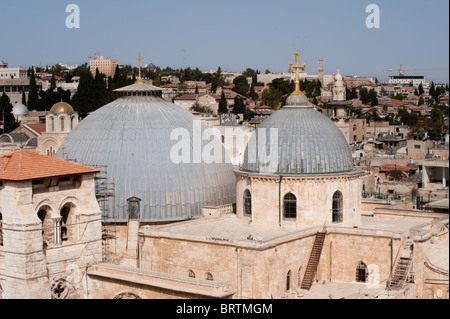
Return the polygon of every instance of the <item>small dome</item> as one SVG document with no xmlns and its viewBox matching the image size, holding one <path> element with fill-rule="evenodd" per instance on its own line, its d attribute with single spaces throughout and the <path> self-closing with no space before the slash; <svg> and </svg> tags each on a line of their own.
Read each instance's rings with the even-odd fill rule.
<svg viewBox="0 0 450 319">
<path fill-rule="evenodd" d="M 16 115 L 28 115 L 29 113 L 29 111 L 27 107 L 23 104 L 19 102 L 16 102 L 13 107 L 11 114 Z"/>
<path fill-rule="evenodd" d="M 292 174 L 296 175 L 311 174 L 324 174 L 348 172 L 353 170 L 353 163 L 352 154 L 344 136 L 337 126 L 323 114 L 310 105 L 286 105 L 263 122 L 252 136 L 245 151 L 244 160 L 241 171 L 262 174 Z M 289 96 L 289 99 L 294 99 L 298 96 Z M 277 149 L 273 149 L 276 144 Z"/>
<path fill-rule="evenodd" d="M 343 79 L 341 74 L 339 73 L 338 72 L 335 76 L 335 79 L 336 81 L 341 80 Z"/>
<path fill-rule="evenodd" d="M 289 106 L 309 106 L 309 101 L 307 97 L 303 94 L 291 94 L 288 98 L 286 102 L 286 105 Z"/>
<path fill-rule="evenodd" d="M 57 113 L 55 114 L 64 113 L 70 113 L 74 112 L 74 111 L 73 107 L 69 104 L 65 102 L 59 102 L 55 104 L 54 104 L 50 110 L 50 112 Z"/>
</svg>

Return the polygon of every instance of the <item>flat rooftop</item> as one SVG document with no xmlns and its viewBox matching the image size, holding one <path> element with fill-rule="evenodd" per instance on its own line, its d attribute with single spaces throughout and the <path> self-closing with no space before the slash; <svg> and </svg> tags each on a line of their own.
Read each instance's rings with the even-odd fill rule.
<svg viewBox="0 0 450 319">
<path fill-rule="evenodd" d="M 378 294 L 384 291 L 385 286 L 383 284 L 375 285 L 369 285 L 365 283 L 328 282 L 321 283 L 315 282 L 309 291 L 300 289 L 294 290 L 286 294 L 281 298 L 292 299 L 376 299 Z"/>
<path fill-rule="evenodd" d="M 178 238 L 182 238 L 188 240 L 213 241 L 225 243 L 246 244 L 262 244 L 274 241 L 286 239 L 286 237 L 310 236 L 315 234 L 323 226 L 306 226 L 302 228 L 289 229 L 289 228 L 268 227 L 251 225 L 247 221 L 239 219 L 234 215 L 221 216 L 223 217 L 203 218 L 169 225 L 144 227 L 139 230 L 145 236 L 157 236 Z M 329 225 L 326 229 L 341 232 L 362 233 L 369 232 L 375 235 L 383 233 L 388 234 L 392 233 L 401 234 L 406 232 L 415 227 L 426 223 L 423 221 L 392 219 L 386 219 L 368 216 L 362 216 L 362 222 L 359 228 L 340 227 L 335 225 Z"/>
</svg>

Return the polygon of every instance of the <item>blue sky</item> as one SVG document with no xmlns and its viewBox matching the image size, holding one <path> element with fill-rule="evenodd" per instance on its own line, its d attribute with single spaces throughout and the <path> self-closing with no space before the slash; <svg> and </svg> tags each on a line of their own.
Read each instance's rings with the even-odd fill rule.
<svg viewBox="0 0 450 319">
<path fill-rule="evenodd" d="M 205 71 L 219 66 L 228 71 L 242 71 L 248 67 L 262 71 L 285 72 L 294 59 L 293 52 L 297 50 L 301 53 L 300 62 L 306 64 L 306 71 L 310 74 L 317 74 L 317 59 L 324 58 L 325 74 L 335 73 L 338 68 L 343 75 L 376 76 L 382 81 L 397 73 L 384 73 L 383 69 L 396 68 L 401 64 L 406 68 L 447 68 L 447 70 L 411 72 L 405 73 L 411 75 L 425 75 L 428 81 L 449 83 L 449 0 L 318 0 L 312 1 L 270 0 L 188 0 L 157 1 L 131 0 L 68 0 L 46 0 L 22 1 L 2 0 L 0 19 L 1 40 L 0 59 L 12 66 L 53 65 L 61 61 L 68 64 L 81 64 L 88 61 L 88 57 L 96 53 L 117 58 L 121 64 L 137 65 L 136 57 L 140 51 L 145 63 L 152 62 L 161 67 L 170 66 L 174 68 L 197 67 Z M 80 29 L 66 29 L 66 6 L 72 3 L 80 7 Z M 366 6 L 373 3 L 380 7 L 380 29 L 370 29 L 366 28 Z"/>
</svg>

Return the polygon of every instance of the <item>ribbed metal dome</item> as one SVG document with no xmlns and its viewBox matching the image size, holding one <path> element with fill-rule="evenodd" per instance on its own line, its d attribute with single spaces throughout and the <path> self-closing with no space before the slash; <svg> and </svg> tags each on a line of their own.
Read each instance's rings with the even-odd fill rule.
<svg viewBox="0 0 450 319">
<path fill-rule="evenodd" d="M 49 112 L 52 112 L 57 114 L 64 113 L 70 113 L 74 112 L 74 110 L 70 104 L 61 101 L 53 105 Z"/>
<path fill-rule="evenodd" d="M 198 119 L 182 108 L 159 97 L 157 90 L 145 92 L 145 88 L 131 87 L 120 93 L 122 97 L 100 108 L 86 118 L 69 134 L 57 153 L 57 157 L 71 159 L 86 165 L 107 165 L 108 180 L 115 183 L 115 198 L 109 202 L 110 221 L 127 221 L 127 199 L 134 197 L 140 198 L 141 211 L 140 215 L 141 221 L 151 222 L 183 220 L 202 216 L 201 207 L 207 205 L 227 205 L 235 202 L 235 179 L 232 166 L 229 161 L 220 163 L 173 163 L 170 153 L 175 145 L 181 143 L 189 149 L 193 158 L 193 121 Z M 186 142 L 182 139 L 171 140 L 171 132 L 177 128 L 183 128 L 189 132 L 191 139 Z M 214 138 L 213 142 L 209 141 L 202 141 L 202 145 L 216 143 L 222 148 L 221 142 Z M 202 123 L 202 131 L 207 127 Z"/>
<path fill-rule="evenodd" d="M 241 171 L 264 174 L 322 174 L 346 172 L 353 170 L 353 164 L 352 155 L 348 144 L 344 136 L 337 126 L 323 114 L 311 106 L 303 105 L 285 106 L 264 121 L 250 139 L 245 153 L 244 162 L 241 167 Z M 267 159 L 261 156 L 267 153 Z M 274 149 L 278 142 L 278 148 Z M 265 131 L 258 130 L 265 129 Z"/>
</svg>

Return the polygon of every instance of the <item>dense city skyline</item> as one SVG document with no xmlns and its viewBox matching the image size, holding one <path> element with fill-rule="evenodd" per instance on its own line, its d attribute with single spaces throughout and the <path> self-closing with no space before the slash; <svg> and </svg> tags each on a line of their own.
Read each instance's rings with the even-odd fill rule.
<svg viewBox="0 0 450 319">
<path fill-rule="evenodd" d="M 88 57 L 97 53 L 118 59 L 121 64 L 138 65 L 136 58 L 139 52 L 144 58 L 143 64 L 152 63 L 163 68 L 169 66 L 173 68 L 197 67 L 204 71 L 220 68 L 227 71 L 241 72 L 248 67 L 262 71 L 286 72 L 294 50 L 301 51 L 300 61 L 306 64 L 306 73 L 316 74 L 319 57 L 324 59 L 325 73 L 332 74 L 339 70 L 344 75 L 375 76 L 381 81 L 385 81 L 397 72 L 384 73 L 383 69 L 397 69 L 401 63 L 405 69 L 424 68 L 447 68 L 444 70 L 408 71 L 406 75 L 424 75 L 427 81 L 448 83 L 449 30 L 448 1 L 347 1 L 267 1 L 230 1 L 221 3 L 200 1 L 186 3 L 181 1 L 163 2 L 137 1 L 98 1 L 94 3 L 81 0 L 74 3 L 80 8 L 80 28 L 66 28 L 66 7 L 69 3 L 45 0 L 37 1 L 10 2 L 2 9 L 4 18 L 0 21 L 4 43 L 0 50 L 0 60 L 8 62 L 10 66 L 53 65 L 59 62 L 79 65 L 89 61 Z M 380 10 L 380 28 L 367 29 L 366 18 L 371 14 L 366 12 L 366 7 L 372 3 L 377 4 Z"/>
</svg>

